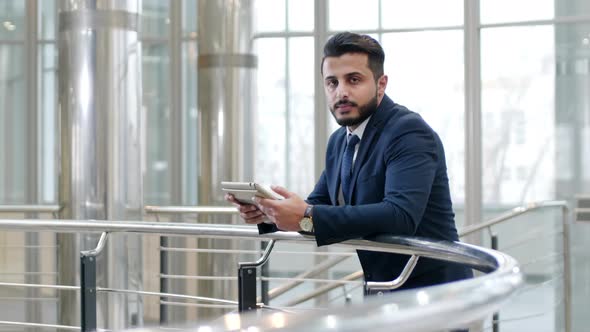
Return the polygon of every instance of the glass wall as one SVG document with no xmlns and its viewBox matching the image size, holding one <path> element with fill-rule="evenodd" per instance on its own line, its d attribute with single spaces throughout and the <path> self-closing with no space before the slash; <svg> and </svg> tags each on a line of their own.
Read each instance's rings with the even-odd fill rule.
<svg viewBox="0 0 590 332">
<path fill-rule="evenodd" d="M 257 1 L 256 12 L 258 27 L 255 41 L 259 58 L 258 89 L 258 130 L 264 133 L 259 136 L 256 168 L 257 180 L 281 184 L 304 196 L 310 192 L 315 182 L 313 171 L 314 148 L 324 151 L 325 146 L 313 145 L 314 106 L 313 99 L 315 94 L 324 94 L 323 90 L 314 90 L 314 71 L 319 70 L 318 64 L 322 50 L 314 50 L 313 36 L 321 38 L 316 31 L 327 31 L 327 35 L 344 30 L 370 34 L 381 41 L 386 53 L 385 73 L 390 77 L 387 93 L 393 100 L 421 114 L 440 135 L 446 147 L 454 201 L 461 211 L 464 199 L 464 140 L 463 35 L 462 30 L 463 18 L 462 1 L 452 1 L 444 11 L 433 11 L 431 15 L 421 10 L 425 5 L 441 6 L 435 1 L 406 2 L 379 0 L 361 2 L 355 1 L 327 1 L 327 20 L 319 20 L 323 27 L 316 27 L 315 33 L 311 32 L 313 27 L 312 14 L 315 6 L 312 1 L 304 1 L 302 6 L 308 8 L 305 15 L 298 15 L 303 11 L 299 1 L 295 7 L 292 0 L 276 1 Z M 328 116 L 329 123 L 327 137 L 339 126 Z M 414 14 L 411 23 L 402 19 Z M 329 112 L 327 106 L 314 112 Z M 269 136 L 276 138 L 271 143 L 264 139 Z M 279 158 L 267 158 L 271 154 L 285 157 Z"/>
<path fill-rule="evenodd" d="M 324 90 L 314 82 L 322 50 L 315 47 L 333 33 L 344 30 L 370 34 L 380 40 L 386 51 L 385 70 L 389 77 L 387 93 L 393 100 L 420 114 L 440 135 L 445 146 L 452 194 L 460 227 L 467 185 L 482 191 L 482 219 L 530 201 L 561 199 L 572 200 L 575 194 L 590 192 L 590 2 L 583 0 L 479 0 L 479 13 L 465 13 L 463 0 L 367 0 L 254 0 L 255 8 L 253 46 L 258 59 L 255 123 L 255 181 L 282 185 L 303 196 L 307 195 L 316 181 L 316 151 L 325 149 L 316 133 L 318 113 L 325 113 L 329 126 L 323 135 L 327 137 L 337 127 L 325 106 L 316 105 Z M 34 196 L 39 203 L 56 203 L 58 162 L 57 49 L 57 0 L 0 0 L 0 204 L 28 204 Z M 146 142 L 144 200 L 146 204 L 174 204 L 193 205 L 197 203 L 198 146 L 197 77 L 197 0 L 174 1 L 144 0 L 142 4 L 143 107 Z M 466 183 L 465 133 L 477 130 L 465 125 L 466 112 L 481 114 L 481 183 Z M 465 63 L 472 58 L 480 59 L 481 108 L 465 110 L 466 91 L 465 86 Z M 589 230 L 576 228 L 573 236 L 575 260 L 588 258 L 582 244 Z M 464 42 L 466 29 L 473 29 L 480 33 L 480 52 L 466 52 Z M 467 15 L 478 15 L 481 25 L 473 27 L 464 27 Z M 172 180 L 179 171 L 181 175 L 179 183 Z M 36 9 L 36 15 L 30 15 L 31 8 Z"/>
<path fill-rule="evenodd" d="M 281 185 L 305 197 L 314 186 L 314 49 L 313 26 L 314 1 L 309 0 L 303 1 L 285 0 L 255 1 L 255 37 L 254 41 L 255 51 L 258 57 L 256 126 L 255 181 Z"/>
<path fill-rule="evenodd" d="M 324 38 L 337 31 L 348 30 L 371 34 L 381 41 L 386 51 L 385 69 L 390 78 L 387 93 L 393 100 L 421 114 L 440 135 L 445 145 L 453 199 L 459 215 L 465 198 L 465 117 L 463 1 L 417 1 L 373 0 L 364 2 L 336 0 L 325 1 L 325 19 L 313 20 L 321 0 L 256 0 L 255 5 L 255 24 L 254 49 L 258 56 L 256 128 L 256 180 L 283 185 L 305 196 L 315 183 L 314 165 L 323 161 L 314 159 L 314 152 L 326 148 L 315 144 L 314 123 L 317 112 L 328 112 L 326 108 L 316 109 L 314 98 L 324 92 L 313 83 L 322 49 L 314 49 L 315 38 Z M 480 0 L 481 37 L 481 111 L 482 125 L 482 186 L 484 215 L 530 201 L 569 197 L 588 190 L 590 174 L 584 165 L 588 164 L 588 53 L 590 49 L 589 25 L 590 5 L 580 0 L 530 0 L 517 2 Z M 39 174 L 38 197 L 41 202 L 56 202 L 57 89 L 56 46 L 57 14 L 56 1 L 19 1 L 1 0 L 0 5 L 0 130 L 0 202 L 26 203 L 29 173 Z M 150 0 L 142 2 L 143 97 L 147 150 L 146 160 L 145 201 L 151 204 L 172 203 L 172 192 L 180 189 L 183 204 L 196 204 L 197 145 L 197 1 L 174 2 Z M 38 15 L 37 25 L 31 25 L 26 13 L 31 3 L 36 3 Z M 182 189 L 173 188 L 171 177 L 177 170 L 182 172 Z M 24 166 L 32 159 L 31 147 L 36 150 L 38 165 L 32 170 Z M 328 115 L 328 136 L 337 126 Z M 38 128 L 27 126 L 34 114 Z M 31 142 L 31 131 L 39 132 L 37 141 Z M 32 48 L 25 43 L 30 37 L 37 41 Z M 37 68 L 35 75 L 28 75 L 27 68 Z M 37 91 L 37 98 L 30 98 L 28 91 Z M 180 76 L 171 69 L 180 66 Z M 180 120 L 180 132 L 173 130 Z M 182 51 L 173 52 L 179 43 Z"/>
<path fill-rule="evenodd" d="M 2 0 L 0 4 L 0 147 L 0 201 L 11 203 L 24 202 L 27 188 L 27 170 L 24 166 L 28 158 L 22 145 L 26 140 L 27 127 L 26 78 L 25 46 L 26 30 L 25 20 L 26 12 L 25 3 L 20 1 L 12 1 Z"/>
</svg>

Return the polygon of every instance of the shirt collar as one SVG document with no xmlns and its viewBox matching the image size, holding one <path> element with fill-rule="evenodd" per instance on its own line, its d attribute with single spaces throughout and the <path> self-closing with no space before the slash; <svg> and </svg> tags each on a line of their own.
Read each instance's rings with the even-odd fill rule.
<svg viewBox="0 0 590 332">
<path fill-rule="evenodd" d="M 373 115 L 371 115 L 360 124 L 355 130 L 351 132 L 348 126 L 347 129 L 347 133 L 351 135 L 357 135 L 362 141 L 362 137 L 366 127 L 368 123 L 372 116 Z"/>
</svg>

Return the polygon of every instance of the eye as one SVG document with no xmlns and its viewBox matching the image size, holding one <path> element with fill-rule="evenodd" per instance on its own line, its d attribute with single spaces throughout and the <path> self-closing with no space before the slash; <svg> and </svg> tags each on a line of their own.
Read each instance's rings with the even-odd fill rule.
<svg viewBox="0 0 590 332">
<path fill-rule="evenodd" d="M 351 77 L 349 80 L 351 84 L 357 84 L 361 82 L 359 81 L 361 81 L 359 77 L 354 76 L 355 77 Z"/>
<path fill-rule="evenodd" d="M 338 81 L 334 79 L 328 79 L 330 80 L 326 80 L 325 83 L 328 88 L 334 88 L 338 86 Z"/>
</svg>

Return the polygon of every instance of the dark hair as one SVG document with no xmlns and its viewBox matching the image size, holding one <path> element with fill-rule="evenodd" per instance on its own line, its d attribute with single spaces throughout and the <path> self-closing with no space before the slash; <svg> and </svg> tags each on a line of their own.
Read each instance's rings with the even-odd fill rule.
<svg viewBox="0 0 590 332">
<path fill-rule="evenodd" d="M 323 64 L 326 57 L 338 57 L 348 53 L 362 53 L 368 55 L 368 65 L 374 76 L 375 80 L 378 80 L 384 73 L 384 69 L 383 69 L 385 54 L 380 44 L 373 38 L 367 35 L 361 35 L 349 32 L 342 32 L 331 37 L 326 43 L 324 47 L 324 56 L 321 63 L 320 71 L 323 75 Z"/>
</svg>

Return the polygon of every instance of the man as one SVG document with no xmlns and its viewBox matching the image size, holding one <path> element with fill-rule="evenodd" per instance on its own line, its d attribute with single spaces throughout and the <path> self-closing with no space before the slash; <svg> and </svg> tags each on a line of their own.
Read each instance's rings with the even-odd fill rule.
<svg viewBox="0 0 590 332">
<path fill-rule="evenodd" d="M 438 136 L 419 115 L 394 102 L 384 94 L 389 78 L 383 73 L 384 53 L 379 43 L 369 36 L 346 32 L 337 34 L 326 43 L 321 68 L 326 96 L 333 116 L 341 127 L 330 136 L 326 153 L 326 167 L 314 189 L 306 201 L 282 187 L 272 187 L 276 192 L 284 196 L 284 200 L 256 199 L 256 205 L 239 205 L 241 216 L 247 223 L 258 224 L 261 233 L 276 231 L 313 231 L 318 246 L 376 234 L 389 234 L 426 237 L 436 239 L 454 241 L 458 240 L 452 208 L 443 146 Z M 400 289 L 421 287 L 472 277 L 472 271 L 464 267 L 421 257 L 410 277 Z M 366 281 L 390 281 L 399 276 L 409 256 L 358 250 Z M 237 203 L 229 194 L 225 199 Z M 267 218 L 275 224 L 262 223 Z"/>
</svg>

